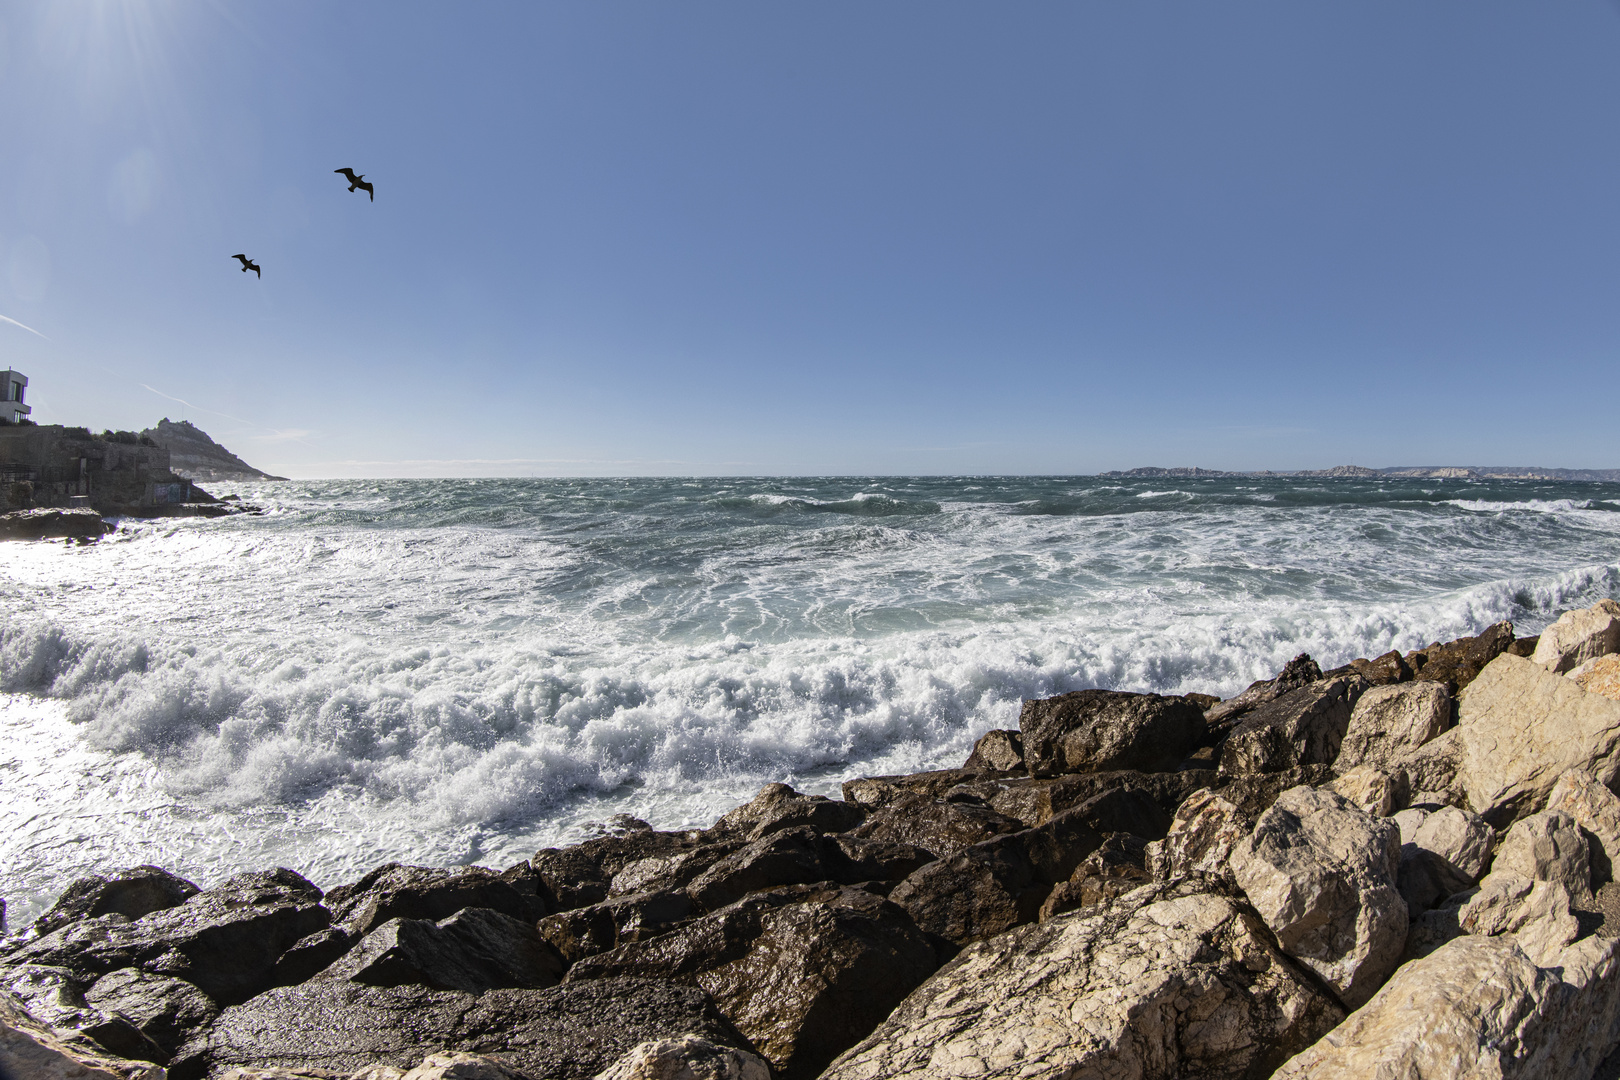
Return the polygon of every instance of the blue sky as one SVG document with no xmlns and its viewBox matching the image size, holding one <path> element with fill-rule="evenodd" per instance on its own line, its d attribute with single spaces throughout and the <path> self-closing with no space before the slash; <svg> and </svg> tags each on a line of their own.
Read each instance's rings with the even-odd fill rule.
<svg viewBox="0 0 1620 1080">
<path fill-rule="evenodd" d="M 0 323 L 0 361 L 25 371 L 39 420 L 136 429 L 183 413 L 254 463 L 292 476 L 1084 472 L 1146 464 L 1263 468 L 1449 463 L 1620 467 L 1614 388 L 1620 336 L 1620 9 L 1609 3 L 815 3 L 238 3 L 0 2 L 0 312 L 45 336 Z M 346 191 L 336 167 L 353 166 L 376 184 L 376 202 Z M 261 263 L 263 280 L 237 271 L 237 251 Z"/>
</svg>

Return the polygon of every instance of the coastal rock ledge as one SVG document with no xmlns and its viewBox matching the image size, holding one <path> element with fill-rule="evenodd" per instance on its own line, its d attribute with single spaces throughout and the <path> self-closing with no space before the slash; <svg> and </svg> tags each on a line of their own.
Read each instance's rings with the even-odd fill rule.
<svg viewBox="0 0 1620 1080">
<path fill-rule="evenodd" d="M 773 784 L 705 830 L 667 832 L 621 817 L 580 845 L 545 850 L 506 870 L 387 865 L 327 892 L 288 868 L 268 868 L 201 886 L 156 866 L 117 868 L 73 883 L 46 913 L 0 941 L 0 1077 L 4 1080 L 1006 1080 L 1262 1080 L 1610 1078 L 1620 1067 L 1620 680 L 1620 605 L 1566 613 L 1538 642 L 1499 622 L 1476 636 L 1324 670 L 1307 655 L 1228 700 L 1087 690 L 1024 704 L 1018 730 L 986 733 L 963 768 L 850 781 L 836 800 Z"/>
</svg>

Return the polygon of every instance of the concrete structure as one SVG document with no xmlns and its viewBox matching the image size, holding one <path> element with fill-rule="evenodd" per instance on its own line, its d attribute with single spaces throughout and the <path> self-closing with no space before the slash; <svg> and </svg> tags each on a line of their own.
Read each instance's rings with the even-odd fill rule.
<svg viewBox="0 0 1620 1080">
<path fill-rule="evenodd" d="M 8 369 L 0 373 L 0 423 L 9 424 L 16 424 L 27 418 L 31 411 L 31 407 L 24 403 L 25 394 L 28 383 L 27 377 L 14 370 Z"/>
</svg>

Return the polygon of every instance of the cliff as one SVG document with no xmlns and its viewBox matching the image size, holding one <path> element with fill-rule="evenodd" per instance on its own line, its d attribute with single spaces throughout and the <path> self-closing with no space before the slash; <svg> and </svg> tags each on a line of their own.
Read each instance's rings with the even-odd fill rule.
<svg viewBox="0 0 1620 1080">
<path fill-rule="evenodd" d="M 170 452 L 170 467 L 175 474 L 190 480 L 207 482 L 264 480 L 279 481 L 287 478 L 272 475 L 255 468 L 216 442 L 205 432 L 186 421 L 174 422 L 165 417 L 156 427 L 147 429 L 139 434 Z"/>
</svg>

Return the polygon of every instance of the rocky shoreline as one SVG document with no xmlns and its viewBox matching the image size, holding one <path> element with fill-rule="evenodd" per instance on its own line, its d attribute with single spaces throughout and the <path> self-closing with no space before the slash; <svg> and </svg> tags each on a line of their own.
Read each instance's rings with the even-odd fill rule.
<svg viewBox="0 0 1620 1080">
<path fill-rule="evenodd" d="M 504 871 L 387 865 L 325 893 L 287 868 L 247 873 L 205 889 L 154 866 L 126 868 L 76 882 L 36 921 L 0 942 L 0 1077 L 257 1080 L 873 1080 L 890 1077 L 1388 1078 L 1609 1076 L 1620 1034 L 1620 746 L 1620 604 L 1603 600 L 1524 640 L 1502 622 L 1473 637 L 1323 671 L 1306 655 L 1232 699 L 1087 690 L 1024 703 L 1018 730 L 989 732 L 961 769 L 850 781 L 837 801 L 774 784 L 706 829 L 666 833 L 623 818 L 580 845 L 546 850 Z"/>
</svg>

